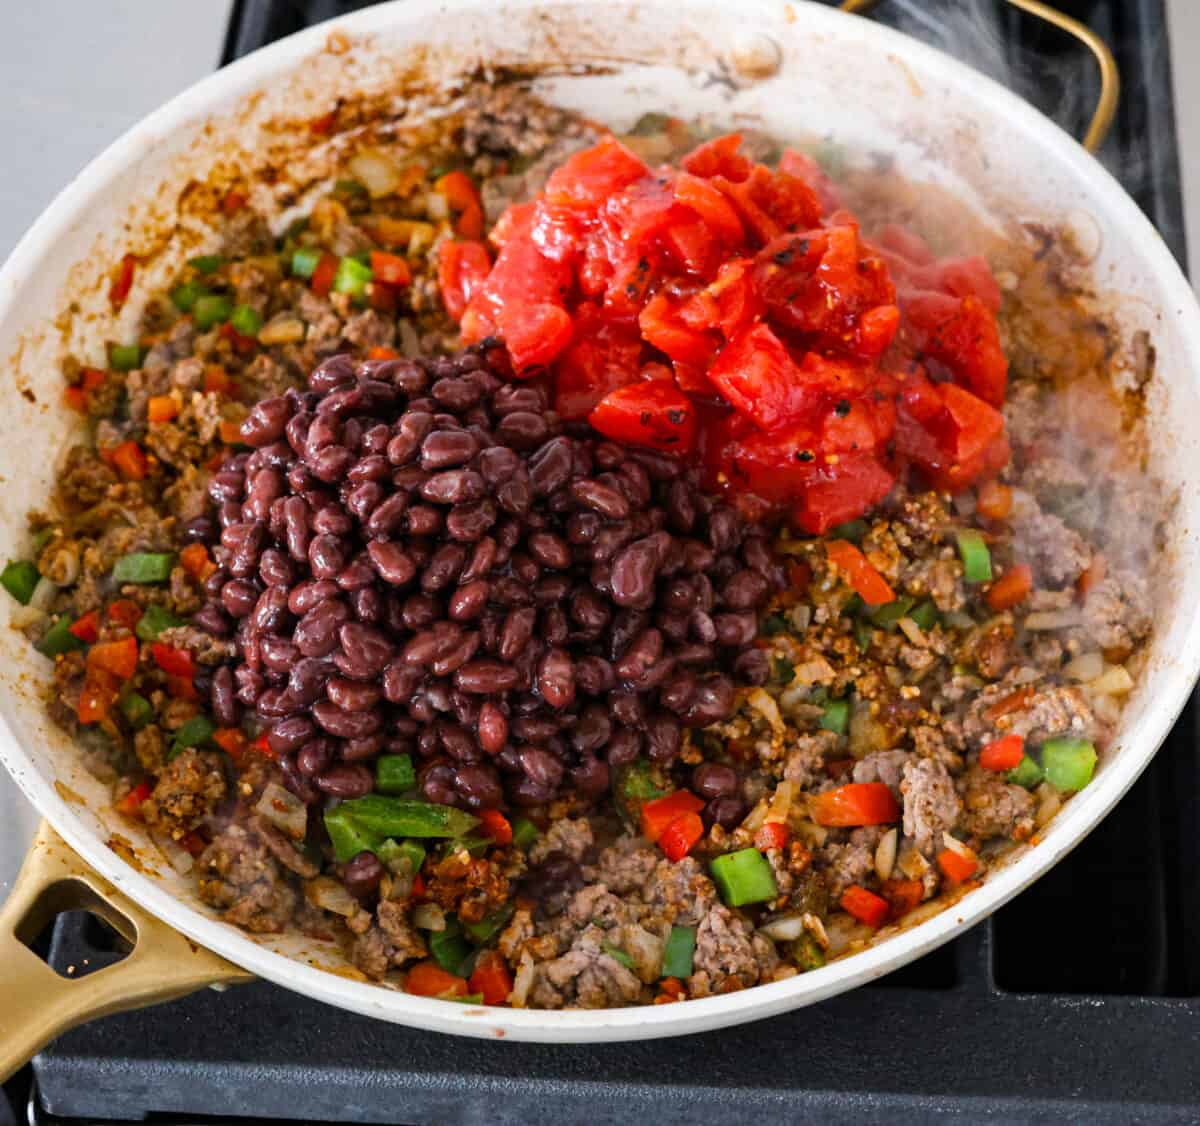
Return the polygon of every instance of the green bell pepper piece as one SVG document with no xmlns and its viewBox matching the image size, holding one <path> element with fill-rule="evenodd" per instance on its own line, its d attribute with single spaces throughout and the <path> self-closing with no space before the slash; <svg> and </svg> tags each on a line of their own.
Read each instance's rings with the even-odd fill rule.
<svg viewBox="0 0 1200 1126">
<path fill-rule="evenodd" d="M 117 560 L 112 571 L 112 579 L 118 583 L 132 583 L 145 584 L 163 582 L 169 579 L 175 558 L 173 554 L 165 553 L 139 553 L 127 554 Z"/>
<path fill-rule="evenodd" d="M 806 972 L 822 967 L 826 960 L 824 951 L 811 933 L 806 933 L 792 943 L 791 952 L 792 959 L 800 970 Z"/>
<path fill-rule="evenodd" d="M 373 273 L 370 267 L 354 257 L 347 256 L 340 260 L 334 279 L 332 287 L 335 292 L 347 294 L 354 298 L 365 297 L 366 286 L 373 280 Z"/>
<path fill-rule="evenodd" d="M 230 324 L 240 335 L 248 337 L 257 337 L 262 325 L 261 315 L 251 306 L 243 304 L 235 307 L 230 316 Z"/>
<path fill-rule="evenodd" d="M 135 626 L 135 635 L 140 640 L 150 642 L 157 641 L 165 630 L 183 625 L 184 621 L 160 605 L 150 604 L 144 611 Z"/>
<path fill-rule="evenodd" d="M 868 531 L 868 526 L 865 520 L 856 519 L 834 526 L 827 534 L 827 538 L 847 540 L 858 544 Z"/>
<path fill-rule="evenodd" d="M 153 707 L 147 698 L 134 691 L 128 691 L 122 695 L 119 702 L 122 714 L 131 727 L 136 731 L 144 726 L 153 716 Z"/>
<path fill-rule="evenodd" d="M 233 310 L 233 303 L 230 297 L 223 295 L 206 294 L 197 298 L 193 308 L 193 316 L 196 325 L 201 331 L 205 331 L 229 320 Z"/>
<path fill-rule="evenodd" d="M 35 564 L 27 560 L 16 560 L 8 563 L 0 574 L 0 583 L 21 605 L 28 605 L 40 580 L 40 574 Z"/>
<path fill-rule="evenodd" d="M 602 943 L 602 951 L 617 961 L 626 968 L 632 971 L 634 967 L 633 959 L 624 951 L 609 943 Z"/>
<path fill-rule="evenodd" d="M 819 728 L 841 735 L 846 733 L 849 715 L 849 701 L 844 699 L 836 699 L 828 702 L 825 706 L 819 721 Z"/>
<path fill-rule="evenodd" d="M 455 807 L 370 793 L 364 797 L 345 801 L 337 808 L 345 809 L 347 815 L 369 832 L 384 837 L 452 838 L 463 837 L 479 823 L 477 818 Z"/>
<path fill-rule="evenodd" d="M 180 284 L 171 291 L 171 300 L 180 311 L 186 313 L 192 312 L 198 299 L 207 295 L 208 290 L 197 281 L 189 281 Z"/>
<path fill-rule="evenodd" d="M 169 759 L 173 758 L 184 749 L 201 745 L 209 740 L 217 728 L 211 719 L 203 715 L 197 715 L 186 721 L 176 732 L 168 755 Z"/>
<path fill-rule="evenodd" d="M 696 942 L 696 928 L 676 925 L 672 928 L 665 945 L 661 973 L 665 977 L 687 978 L 692 974 L 694 954 Z"/>
<path fill-rule="evenodd" d="M 377 834 L 371 832 L 354 821 L 346 807 L 347 803 L 343 802 L 332 809 L 325 811 L 323 820 L 333 846 L 336 859 L 342 863 L 348 862 L 363 851 L 375 852 L 380 848 L 382 838 Z"/>
<path fill-rule="evenodd" d="M 933 628 L 939 621 L 939 613 L 933 601 L 925 601 L 914 607 L 907 616 L 923 631 L 927 631 Z"/>
<path fill-rule="evenodd" d="M 476 922 L 462 924 L 464 933 L 477 945 L 485 945 L 506 926 L 515 911 L 515 906 L 509 903 Z"/>
<path fill-rule="evenodd" d="M 894 630 L 901 618 L 908 616 L 915 603 L 914 599 L 908 596 L 901 596 L 888 603 L 883 604 L 869 615 L 871 622 L 877 627 Z"/>
<path fill-rule="evenodd" d="M 439 966 L 447 972 L 461 976 L 461 971 L 464 963 L 474 951 L 463 936 L 462 927 L 456 916 L 447 914 L 445 930 L 428 932 L 426 940 L 430 953 Z"/>
<path fill-rule="evenodd" d="M 964 569 L 964 577 L 967 582 L 976 583 L 991 581 L 993 577 L 990 552 L 980 532 L 974 529 L 964 529 L 957 533 L 957 546 Z"/>
<path fill-rule="evenodd" d="M 294 276 L 310 280 L 323 253 L 320 249 L 308 247 L 299 247 L 292 253 L 291 270 Z"/>
<path fill-rule="evenodd" d="M 426 849 L 417 842 L 411 840 L 399 841 L 389 838 L 383 841 L 375 851 L 377 856 L 394 875 L 404 870 L 411 876 L 419 872 L 426 856 Z"/>
<path fill-rule="evenodd" d="M 1040 784 L 1044 777 L 1043 769 L 1038 762 L 1026 754 L 1018 765 L 1007 772 L 1006 777 L 1007 782 L 1029 789 L 1033 788 Z"/>
<path fill-rule="evenodd" d="M 376 762 L 376 789 L 383 794 L 399 794 L 412 789 L 416 781 L 416 776 L 410 754 L 388 754 L 379 756 Z"/>
<path fill-rule="evenodd" d="M 766 858 L 756 848 L 746 848 L 735 852 L 725 854 L 714 859 L 710 865 L 713 878 L 726 905 L 735 907 L 770 900 L 779 896 L 778 887 L 772 870 Z"/>
<path fill-rule="evenodd" d="M 141 348 L 137 345 L 109 345 L 109 369 L 119 372 L 127 372 L 137 369 L 141 361 Z"/>
<path fill-rule="evenodd" d="M 536 826 L 528 818 L 518 817 L 512 822 L 513 842 L 514 847 L 521 850 L 527 850 L 538 838 L 540 834 Z"/>
<path fill-rule="evenodd" d="M 73 621 L 70 617 L 63 615 L 56 620 L 35 647 L 46 656 L 51 657 L 85 648 L 85 643 L 70 632 Z"/>
<path fill-rule="evenodd" d="M 1092 779 L 1097 759 L 1095 747 L 1090 741 L 1077 738 L 1058 738 L 1049 740 L 1042 745 L 1041 752 L 1042 765 L 1046 780 L 1062 792 L 1075 792 L 1084 788 Z"/>
<path fill-rule="evenodd" d="M 202 275 L 207 276 L 217 272 L 224 263 L 225 259 L 219 255 L 203 255 L 194 257 L 188 260 L 188 265 Z"/>
</svg>

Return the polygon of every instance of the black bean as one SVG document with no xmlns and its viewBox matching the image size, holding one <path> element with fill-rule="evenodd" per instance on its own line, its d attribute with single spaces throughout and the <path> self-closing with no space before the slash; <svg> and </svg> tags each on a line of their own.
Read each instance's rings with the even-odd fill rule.
<svg viewBox="0 0 1200 1126">
<path fill-rule="evenodd" d="M 343 763 L 329 767 L 315 779 L 315 784 L 322 792 L 331 796 L 347 800 L 364 796 L 372 791 L 374 784 L 374 776 L 368 768 L 359 763 Z"/>
<path fill-rule="evenodd" d="M 735 796 L 724 796 L 712 799 L 705 808 L 706 819 L 727 829 L 732 829 L 739 825 L 745 815 L 745 806 L 741 799 Z"/>
<path fill-rule="evenodd" d="M 342 878 L 345 887 L 351 894 L 364 899 L 370 896 L 378 890 L 386 870 L 383 864 L 373 852 L 363 851 L 354 857 L 343 869 Z"/>
<path fill-rule="evenodd" d="M 479 645 L 479 635 L 476 631 L 463 635 L 452 644 L 444 647 L 432 663 L 431 670 L 435 676 L 446 676 L 462 668 L 477 652 Z M 430 687 L 430 691 L 441 690 L 441 686 L 435 684 Z"/>
<path fill-rule="evenodd" d="M 423 675 L 420 669 L 395 660 L 387 666 L 382 675 L 382 691 L 384 696 L 390 703 L 397 704 L 407 703 L 421 682 Z"/>
<path fill-rule="evenodd" d="M 608 744 L 606 754 L 608 764 L 613 767 L 628 765 L 637 759 L 641 751 L 641 737 L 638 732 L 627 727 L 622 727 L 613 735 Z"/>
<path fill-rule="evenodd" d="M 342 738 L 358 738 L 374 734 L 382 726 L 382 719 L 378 711 L 371 710 L 359 712 L 345 711 L 329 700 L 321 700 L 312 706 L 312 715 L 321 728 L 331 735 Z"/>
<path fill-rule="evenodd" d="M 310 705 L 320 698 L 324 692 L 326 683 L 333 671 L 331 664 L 324 660 L 311 657 L 302 657 L 291 668 L 288 679 L 288 695 L 303 707 Z"/>
<path fill-rule="evenodd" d="M 767 654 L 761 650 L 752 648 L 744 651 L 736 658 L 733 667 L 734 674 L 744 683 L 754 686 L 760 686 L 766 683 L 770 676 L 770 663 Z"/>
<path fill-rule="evenodd" d="M 740 648 L 751 643 L 757 635 L 757 617 L 751 610 L 743 613 L 727 613 L 715 615 L 712 620 L 716 633 L 716 639 L 719 644 L 729 647 Z"/>
<path fill-rule="evenodd" d="M 735 572 L 724 585 L 721 592 L 725 604 L 733 610 L 752 610 L 763 602 L 770 592 L 770 583 L 760 572 L 748 568 Z"/>
<path fill-rule="evenodd" d="M 485 752 L 491 755 L 497 755 L 503 750 L 508 737 L 508 721 L 498 704 L 487 700 L 480 708 L 477 724 L 477 732 L 480 745 Z"/>
<path fill-rule="evenodd" d="M 458 588 L 449 599 L 447 610 L 449 617 L 456 621 L 471 621 L 480 616 L 487 604 L 489 589 L 489 584 L 484 580 L 477 580 Z"/>
<path fill-rule="evenodd" d="M 397 542 L 376 540 L 369 543 L 367 547 L 367 556 L 372 567 L 385 582 L 393 586 L 402 586 L 412 581 L 416 574 L 416 564 Z"/>
<path fill-rule="evenodd" d="M 355 364 L 352 357 L 344 353 L 331 356 L 321 362 L 309 376 L 309 386 L 315 392 L 325 394 L 345 385 L 352 383 L 355 377 Z"/>
<path fill-rule="evenodd" d="M 467 693 L 483 695 L 493 695 L 510 690 L 516 685 L 517 673 L 511 664 L 487 659 L 479 659 L 464 664 L 455 674 L 454 683 L 459 690 Z"/>
<path fill-rule="evenodd" d="M 592 696 L 602 695 L 610 691 L 616 682 L 616 677 L 609 662 L 600 657 L 588 655 L 578 660 L 575 665 L 576 686 L 578 690 Z"/>
<path fill-rule="evenodd" d="M 300 654 L 297 648 L 291 641 L 284 637 L 275 635 L 268 635 L 260 640 L 260 653 L 263 664 L 270 670 L 287 675 L 300 658 Z"/>
<path fill-rule="evenodd" d="M 524 650 L 533 634 L 537 619 L 537 610 L 522 607 L 510 611 L 504 620 L 500 633 L 498 655 L 504 661 L 515 661 Z"/>
<path fill-rule="evenodd" d="M 293 753 L 317 736 L 317 729 L 311 720 L 304 716 L 297 715 L 280 720 L 271 727 L 267 736 L 268 745 L 276 754 Z"/>
<path fill-rule="evenodd" d="M 570 496 L 577 504 L 592 510 L 609 519 L 618 520 L 624 519 L 629 515 L 630 507 L 628 500 L 619 490 L 596 480 L 578 480 L 572 482 L 569 487 Z"/>
<path fill-rule="evenodd" d="M 335 759 L 337 745 L 335 741 L 326 737 L 320 737 L 305 744 L 296 755 L 296 766 L 300 773 L 308 779 L 321 774 L 331 766 Z"/>
<path fill-rule="evenodd" d="M 220 596 L 222 605 L 227 613 L 236 618 L 245 617 L 253 611 L 261 592 L 259 587 L 250 579 L 232 579 L 221 588 Z"/>
<path fill-rule="evenodd" d="M 338 646 L 338 628 L 351 617 L 348 608 L 339 600 L 331 599 L 320 603 L 304 615 L 296 626 L 293 635 L 294 643 L 305 657 L 323 657 L 333 652 Z"/>
<path fill-rule="evenodd" d="M 443 545 L 434 552 L 421 577 L 421 590 L 428 594 L 436 593 L 455 583 L 466 561 L 468 551 L 462 545 L 452 543 Z"/>
<path fill-rule="evenodd" d="M 240 719 L 240 711 L 236 698 L 233 671 L 229 665 L 223 665 L 216 670 L 213 677 L 210 696 L 214 716 L 221 727 L 236 727 Z"/>
<path fill-rule="evenodd" d="M 673 716 L 660 713 L 650 718 L 646 726 L 646 740 L 648 757 L 654 761 L 664 763 L 670 762 L 678 754 L 682 740 L 682 729 L 679 721 Z"/>
<path fill-rule="evenodd" d="M 735 693 L 733 682 L 727 677 L 718 674 L 706 677 L 697 683 L 696 693 L 691 704 L 682 717 L 686 725 L 694 727 L 704 727 L 728 719 L 732 714 L 734 705 Z"/>
<path fill-rule="evenodd" d="M 349 622 L 340 626 L 337 635 L 342 649 L 334 657 L 334 662 L 345 675 L 353 679 L 366 680 L 379 675 L 389 663 L 394 653 L 394 647 L 384 632 L 375 627 L 357 622 Z"/>
<path fill-rule="evenodd" d="M 454 778 L 454 788 L 470 809 L 495 808 L 502 804 L 504 794 L 498 776 L 494 768 L 486 764 L 478 764 L 459 767 Z"/>
</svg>

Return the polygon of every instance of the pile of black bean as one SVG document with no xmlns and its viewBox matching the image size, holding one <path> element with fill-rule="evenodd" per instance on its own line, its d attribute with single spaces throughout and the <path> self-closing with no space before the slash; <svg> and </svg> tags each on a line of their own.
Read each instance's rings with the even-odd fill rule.
<svg viewBox="0 0 1200 1126">
<path fill-rule="evenodd" d="M 432 801 L 475 808 L 542 803 L 571 791 L 598 797 L 609 786 L 609 769 L 644 755 L 667 764 L 679 753 L 683 729 L 705 727 L 732 714 L 736 683 L 763 683 L 768 671 L 756 638 L 758 611 L 784 581 L 764 531 L 745 524 L 730 506 L 700 493 L 692 471 L 670 456 L 620 447 L 582 426 L 564 428 L 537 386 L 511 382 L 503 349 L 480 347 L 451 358 L 357 362 L 344 354 L 326 359 L 311 375 L 309 388 L 257 403 L 241 428 L 252 451 L 229 458 L 208 484 L 215 512 L 190 523 L 184 537 L 213 543 L 218 569 L 205 584 L 209 600 L 193 621 L 216 636 L 236 638 L 240 660 L 212 676 L 211 705 L 220 725 L 236 725 L 244 707 L 255 710 L 292 791 L 307 802 L 364 795 L 373 788 L 372 760 L 381 753 L 414 753 L 423 794 Z"/>
</svg>

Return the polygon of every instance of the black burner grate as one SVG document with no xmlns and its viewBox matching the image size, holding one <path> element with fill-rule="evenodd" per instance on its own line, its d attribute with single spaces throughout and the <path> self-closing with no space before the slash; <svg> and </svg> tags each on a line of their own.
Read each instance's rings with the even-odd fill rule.
<svg viewBox="0 0 1200 1126">
<path fill-rule="evenodd" d="M 656 1043 L 555 1047 L 469 1041 L 390 1026 L 326 1007 L 266 984 L 200 994 L 166 1006 L 118 1016 L 67 1034 L 35 1061 L 37 1121 L 164 1118 L 210 1122 L 262 1116 L 307 1121 L 518 1123 L 538 1121 L 738 1124 L 749 1120 L 871 1123 L 944 1117 L 995 1122 L 1194 1122 L 1200 1113 L 1200 1077 L 1192 1046 L 1200 1036 L 1200 837 L 1195 798 L 1200 789 L 1196 710 L 1190 704 L 1161 754 L 1113 814 L 1055 871 L 975 930 L 882 981 L 815 1007 L 731 1031 Z M 1184 237 L 1163 0 L 1059 0 L 1059 6 L 1084 19 L 1115 47 L 1126 87 L 1104 157 L 1183 261 Z M 1098 86 L 1093 65 L 1077 46 L 996 0 L 883 0 L 877 16 L 1006 80 L 1078 135 Z M 366 5 L 335 0 L 237 0 L 223 61 L 310 24 Z M 101 965 L 116 958 L 82 917 L 63 917 L 50 955 L 55 965 Z"/>
</svg>

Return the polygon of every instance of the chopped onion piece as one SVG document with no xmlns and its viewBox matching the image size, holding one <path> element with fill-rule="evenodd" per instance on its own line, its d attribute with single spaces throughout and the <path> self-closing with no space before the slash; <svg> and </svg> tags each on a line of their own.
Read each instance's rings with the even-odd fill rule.
<svg viewBox="0 0 1200 1126">
<path fill-rule="evenodd" d="M 450 216 L 449 204 L 443 195 L 435 191 L 430 191 L 426 196 L 425 202 L 427 214 L 436 221 L 448 220 Z"/>
<path fill-rule="evenodd" d="M 305 898 L 311 903 L 319 908 L 347 918 L 357 913 L 361 908 L 358 902 L 341 883 L 325 876 L 319 876 L 305 882 L 304 889 Z"/>
<path fill-rule="evenodd" d="M 634 923 L 624 926 L 621 932 L 622 938 L 621 947 L 632 959 L 635 971 L 644 984 L 649 984 L 657 980 L 661 973 L 665 942 L 639 924 Z"/>
<path fill-rule="evenodd" d="M 1024 620 L 1023 625 L 1026 630 L 1035 631 L 1050 631 L 1072 627 L 1081 624 L 1081 613 L 1076 609 L 1067 609 L 1059 611 L 1042 611 L 1029 614 Z"/>
<path fill-rule="evenodd" d="M 900 619 L 897 624 L 899 628 L 913 645 L 919 647 L 925 647 L 928 643 L 926 638 L 923 632 L 916 622 L 909 617 L 905 616 Z"/>
<path fill-rule="evenodd" d="M 790 614 L 788 619 L 793 628 L 799 632 L 804 632 L 809 627 L 812 617 L 812 606 L 806 603 L 801 603 L 794 607 Z"/>
<path fill-rule="evenodd" d="M 774 698 L 760 688 L 753 688 L 747 696 L 747 703 L 766 720 L 775 735 L 783 735 L 785 731 L 785 725 L 777 704 Z"/>
<path fill-rule="evenodd" d="M 1087 682 L 1096 680 L 1104 671 L 1104 662 L 1102 654 L 1097 650 L 1079 655 L 1066 664 L 1062 670 L 1062 674 L 1068 679 L 1080 682 Z"/>
<path fill-rule="evenodd" d="M 446 919 L 444 909 L 435 903 L 427 903 L 417 906 L 412 913 L 412 924 L 419 929 L 438 932 L 444 931 L 446 927 Z"/>
<path fill-rule="evenodd" d="M 781 917 L 770 921 L 759 928 L 759 932 L 776 941 L 790 941 L 798 938 L 806 931 L 806 914 L 800 914 Z"/>
<path fill-rule="evenodd" d="M 1032 683 L 1042 678 L 1042 672 L 1031 666 L 1026 666 L 1015 671 L 1009 679 L 1009 683 L 1014 686 L 1020 686 Z"/>
<path fill-rule="evenodd" d="M 788 781 L 781 781 L 777 787 L 771 799 L 764 818 L 764 822 L 777 822 L 786 823 L 795 797 L 796 786 L 794 782 Z"/>
<path fill-rule="evenodd" d="M 795 666 L 792 683 L 807 685 L 832 681 L 835 676 L 835 671 L 829 661 L 822 657 L 818 656 Z"/>
<path fill-rule="evenodd" d="M 1057 790 L 1048 783 L 1044 782 L 1035 790 L 1035 795 L 1039 800 L 1039 804 L 1035 814 L 1035 823 L 1039 829 L 1044 826 L 1052 819 L 1062 806 L 1062 800 Z"/>
<path fill-rule="evenodd" d="M 261 816 L 293 840 L 298 841 L 303 840 L 307 829 L 307 810 L 302 801 L 276 782 L 269 782 L 264 788 L 260 799 L 254 808 Z"/>
<path fill-rule="evenodd" d="M 898 848 L 898 833 L 895 828 L 891 828 L 881 837 L 874 854 L 874 866 L 878 877 L 882 880 L 890 879 L 894 869 Z"/>
<path fill-rule="evenodd" d="M 741 827 L 752 833 L 757 831 L 761 827 L 765 820 L 768 807 L 767 799 L 761 799 L 755 806 L 750 813 L 743 821 Z"/>
<path fill-rule="evenodd" d="M 28 605 L 29 609 L 48 612 L 60 588 L 57 584 L 42 575 L 36 585 Z"/>
<path fill-rule="evenodd" d="M 508 999 L 511 1006 L 521 1008 L 525 1006 L 534 978 L 534 962 L 532 956 L 526 952 L 521 955 L 520 963 L 514 978 L 514 984 Z"/>
<path fill-rule="evenodd" d="M 269 346 L 300 342 L 304 340 L 306 331 L 304 323 L 300 319 L 289 314 L 280 314 L 273 318 L 259 331 L 258 338 L 260 343 Z"/>
<path fill-rule="evenodd" d="M 173 870 L 180 875 L 186 875 L 191 872 L 194 866 L 194 857 L 167 833 L 153 832 L 151 838 L 166 858 Z"/>
<path fill-rule="evenodd" d="M 1106 669 L 1103 674 L 1087 683 L 1087 687 L 1090 692 L 1100 695 L 1121 695 L 1126 694 L 1134 688 L 1134 681 L 1123 665 L 1113 665 Z"/>
<path fill-rule="evenodd" d="M 10 621 L 13 628 L 21 630 L 45 620 L 48 616 L 46 612 L 31 605 L 23 606 L 16 604 L 11 611 Z"/>
<path fill-rule="evenodd" d="M 379 198 L 391 194 L 400 185 L 402 178 L 400 169 L 394 158 L 375 147 L 368 147 L 359 151 L 348 163 L 347 167 L 353 178 L 362 183 L 372 198 Z"/>
<path fill-rule="evenodd" d="M 944 844 L 947 849 L 955 853 L 964 859 L 973 861 L 977 859 L 976 853 L 968 846 L 954 837 L 947 830 L 943 835 Z"/>
<path fill-rule="evenodd" d="M 957 610 L 953 610 L 942 613 L 942 620 L 948 626 L 956 630 L 971 630 L 975 628 L 977 624 L 974 619 L 964 612 Z"/>
</svg>

